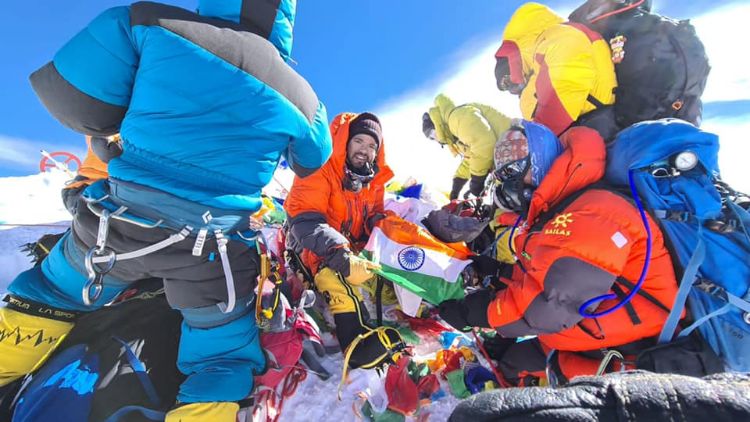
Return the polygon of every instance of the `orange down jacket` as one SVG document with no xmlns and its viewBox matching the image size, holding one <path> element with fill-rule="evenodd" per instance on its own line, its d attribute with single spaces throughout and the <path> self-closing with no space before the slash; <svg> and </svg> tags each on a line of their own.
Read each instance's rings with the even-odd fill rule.
<svg viewBox="0 0 750 422">
<path fill-rule="evenodd" d="M 358 193 L 343 188 L 344 171 L 346 159 L 346 150 L 349 137 L 349 124 L 358 115 L 354 113 L 342 113 L 334 118 L 329 128 L 333 139 L 333 151 L 331 157 L 321 168 L 311 175 L 304 178 L 295 177 L 284 207 L 290 218 L 291 232 L 303 249 L 301 256 L 304 264 L 315 273 L 321 264 L 326 265 L 331 264 L 327 260 L 337 248 L 347 248 L 357 252 L 365 245 L 370 233 L 369 223 L 373 216 L 384 213 L 384 199 L 385 185 L 394 175 L 385 160 L 384 140 L 380 143 L 376 159 L 374 179 Z"/>
<path fill-rule="evenodd" d="M 629 304 L 608 315 L 595 318 L 582 318 L 578 308 L 589 299 L 608 293 L 626 294 L 631 291 L 627 284 L 636 284 L 644 265 L 647 237 L 639 212 L 628 200 L 616 193 L 596 187 L 589 189 L 560 209 L 556 206 L 568 197 L 601 179 L 605 168 L 605 146 L 600 136 L 592 128 L 576 127 L 567 131 L 560 139 L 565 149 L 562 155 L 557 158 L 533 195 L 526 220 L 519 227 L 520 233 L 513 242 L 518 260 L 507 288 L 499 292 L 488 308 L 488 321 L 505 337 L 537 335 L 544 348 L 570 352 L 589 351 L 615 347 L 658 335 L 667 316 L 666 310 L 639 294 L 634 296 Z M 641 290 L 666 307 L 671 306 L 678 289 L 671 260 L 658 227 L 649 219 L 653 237 L 650 267 Z M 621 299 L 613 299 L 594 304 L 597 312 L 610 308 Z M 502 223 L 513 225 L 514 215 L 506 214 L 500 217 Z M 570 377 L 577 372 L 563 369 Z M 628 310 L 634 311 L 637 316 L 634 321 Z"/>
</svg>

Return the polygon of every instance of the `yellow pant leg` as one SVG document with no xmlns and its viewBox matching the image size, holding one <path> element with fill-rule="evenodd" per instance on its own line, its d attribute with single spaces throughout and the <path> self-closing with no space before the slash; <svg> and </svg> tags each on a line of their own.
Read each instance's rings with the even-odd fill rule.
<svg viewBox="0 0 750 422">
<path fill-rule="evenodd" d="M 0 308 L 0 386 L 5 385 L 33 371 L 45 361 L 51 353 L 74 326 L 73 322 L 64 322 L 30 315 L 5 308 Z"/>
<path fill-rule="evenodd" d="M 454 178 L 469 179 L 471 178 L 471 174 L 470 170 L 469 159 L 463 158 L 459 166 L 454 174 Z"/>
<path fill-rule="evenodd" d="M 209 403 L 192 403 L 183 405 L 167 413 L 165 422 L 236 422 L 237 414 L 239 410 L 239 404 L 232 402 L 211 402 Z"/>
<path fill-rule="evenodd" d="M 363 299 L 358 289 L 348 283 L 344 280 L 334 271 L 329 268 L 324 268 L 315 275 L 315 283 L 317 288 L 325 297 L 329 305 L 332 314 L 336 315 L 341 313 L 354 312 L 359 313 L 359 304 Z"/>
</svg>

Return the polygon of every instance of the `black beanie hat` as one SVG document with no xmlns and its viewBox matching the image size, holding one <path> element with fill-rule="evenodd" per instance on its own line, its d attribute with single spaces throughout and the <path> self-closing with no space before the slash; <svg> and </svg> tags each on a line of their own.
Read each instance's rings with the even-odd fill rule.
<svg viewBox="0 0 750 422">
<path fill-rule="evenodd" d="M 422 127 L 423 133 L 426 137 L 429 136 L 430 131 L 435 129 L 435 125 L 430 116 L 428 112 L 425 112 L 422 117 Z"/>
<path fill-rule="evenodd" d="M 349 128 L 349 135 L 348 140 L 351 140 L 356 134 L 367 134 L 373 137 L 377 143 L 379 149 L 382 142 L 382 128 L 379 119 L 373 114 L 368 112 L 364 112 L 355 117 L 350 123 Z"/>
</svg>

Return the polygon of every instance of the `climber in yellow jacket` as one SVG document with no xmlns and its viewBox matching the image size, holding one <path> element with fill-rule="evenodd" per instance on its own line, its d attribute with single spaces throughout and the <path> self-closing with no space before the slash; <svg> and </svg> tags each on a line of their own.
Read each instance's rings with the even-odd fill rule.
<svg viewBox="0 0 750 422">
<path fill-rule="evenodd" d="M 582 116 L 598 108 L 615 103 L 614 90 L 617 84 L 609 46 L 600 35 L 582 24 L 567 22 L 546 6 L 536 3 L 526 3 L 516 10 L 504 30 L 502 44 L 495 56 L 497 60 L 495 73 L 498 89 L 520 96 L 520 107 L 524 119 L 540 123 L 548 127 L 558 136 Z"/>
<path fill-rule="evenodd" d="M 439 94 L 435 99 L 435 106 L 423 115 L 423 131 L 425 136 L 449 148 L 453 154 L 462 156 L 462 162 L 454 174 L 453 185 L 450 195 L 451 200 L 457 199 L 460 192 L 466 183 L 470 179 L 469 191 L 475 196 L 480 196 L 484 188 L 486 178 L 493 166 L 493 149 L 496 141 L 510 126 L 510 118 L 490 106 L 477 103 L 472 103 L 456 106 L 450 98 L 443 94 Z"/>
</svg>

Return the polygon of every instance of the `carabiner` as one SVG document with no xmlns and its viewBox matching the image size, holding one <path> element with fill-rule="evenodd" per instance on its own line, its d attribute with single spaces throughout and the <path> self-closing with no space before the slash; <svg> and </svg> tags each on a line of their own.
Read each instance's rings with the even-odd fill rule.
<svg viewBox="0 0 750 422">
<path fill-rule="evenodd" d="M 88 277 L 87 281 L 82 290 L 82 300 L 86 306 L 91 306 L 100 298 L 103 291 L 103 277 L 112 270 L 117 260 L 117 256 L 113 249 L 104 246 L 101 251 L 94 245 L 85 255 L 84 262 Z M 104 268 L 100 268 L 93 262 L 94 257 L 106 256 L 107 260 Z"/>
</svg>

